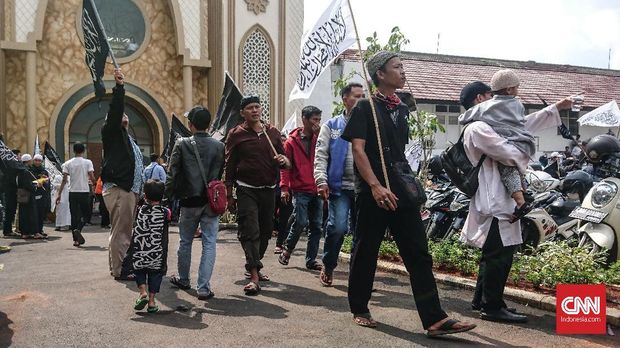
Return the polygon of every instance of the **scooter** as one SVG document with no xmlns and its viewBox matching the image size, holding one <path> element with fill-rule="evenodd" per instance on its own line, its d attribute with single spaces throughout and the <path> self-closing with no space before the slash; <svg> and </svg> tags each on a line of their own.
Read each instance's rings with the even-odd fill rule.
<svg viewBox="0 0 620 348">
<path fill-rule="evenodd" d="M 581 206 L 577 207 L 571 212 L 570 216 L 585 222 L 579 229 L 579 246 L 587 248 L 593 252 L 598 252 L 604 249 L 609 251 L 607 262 L 609 264 L 615 262 L 618 258 L 620 249 L 619 245 L 620 233 L 620 179 L 611 177 L 601 181 L 593 187 L 585 198 Z"/>
<path fill-rule="evenodd" d="M 427 238 L 435 240 L 442 239 L 445 235 L 453 221 L 454 217 L 450 209 L 450 205 L 456 193 L 456 191 L 452 185 L 446 185 L 435 188 L 429 195 L 425 204 L 426 211 L 427 209 L 430 213 L 430 217 L 426 229 Z"/>
</svg>

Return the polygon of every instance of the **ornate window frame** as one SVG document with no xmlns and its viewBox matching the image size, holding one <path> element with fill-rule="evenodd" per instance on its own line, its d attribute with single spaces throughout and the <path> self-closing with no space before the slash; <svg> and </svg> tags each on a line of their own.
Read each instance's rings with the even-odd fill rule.
<svg viewBox="0 0 620 348">
<path fill-rule="evenodd" d="M 278 118 L 277 112 L 279 112 L 279 108 L 275 103 L 275 93 L 277 84 L 275 78 L 275 63 L 276 55 L 275 46 L 271 37 L 265 28 L 259 24 L 255 24 L 246 31 L 240 42 L 238 50 L 238 58 L 240 83 L 240 88 L 243 94 L 244 93 L 245 83 L 243 76 L 244 71 L 243 58 L 243 54 L 245 45 L 250 36 L 256 31 L 260 32 L 266 40 L 269 46 L 270 71 L 269 76 L 270 80 L 269 87 L 269 118 L 268 123 L 274 125 Z"/>
<path fill-rule="evenodd" d="M 144 39 L 142 43 L 138 49 L 132 54 L 126 57 L 116 57 L 117 64 L 122 64 L 130 62 L 139 58 L 149 45 L 151 38 L 151 22 L 145 7 L 143 0 L 131 0 L 141 13 L 145 23 L 145 28 Z M 82 19 L 82 7 L 78 6 L 76 13 L 76 30 L 79 38 L 83 46 L 84 41 L 81 23 Z M 108 57 L 107 62 L 108 64 L 112 64 L 111 58 Z"/>
</svg>

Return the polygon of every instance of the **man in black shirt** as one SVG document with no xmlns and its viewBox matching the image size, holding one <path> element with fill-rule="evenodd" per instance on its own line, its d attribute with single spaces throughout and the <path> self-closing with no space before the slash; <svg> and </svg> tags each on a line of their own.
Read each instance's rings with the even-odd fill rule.
<svg viewBox="0 0 620 348">
<path fill-rule="evenodd" d="M 476 325 L 449 319 L 441 307 L 432 268 L 432 259 L 429 253 L 425 232 L 421 221 L 419 205 L 415 202 L 408 202 L 401 188 L 392 185 L 393 192 L 388 189 L 384 178 L 378 144 L 377 132 L 369 99 L 361 99 L 352 111 L 352 115 L 341 138 L 352 142 L 352 146 L 358 185 L 356 189 L 358 194 L 356 203 L 358 220 L 355 233 L 357 241 L 352 252 L 348 291 L 349 304 L 354 317 L 354 322 L 360 326 L 375 327 L 377 323 L 372 319 L 368 308 L 377 262 L 378 251 L 387 226 L 391 230 L 406 268 L 409 274 L 417 309 L 428 336 L 434 336 L 467 331 L 473 329 Z M 394 176 L 389 165 L 396 162 L 406 162 L 404 148 L 409 138 L 409 131 L 407 123 L 408 109 L 395 94 L 396 89 L 403 87 L 406 80 L 402 63 L 396 53 L 381 51 L 371 57 L 367 64 L 370 76 L 377 87 L 377 91 L 373 98 L 380 130 L 384 156 L 389 178 Z M 397 180 L 389 180 L 393 185 Z"/>
</svg>

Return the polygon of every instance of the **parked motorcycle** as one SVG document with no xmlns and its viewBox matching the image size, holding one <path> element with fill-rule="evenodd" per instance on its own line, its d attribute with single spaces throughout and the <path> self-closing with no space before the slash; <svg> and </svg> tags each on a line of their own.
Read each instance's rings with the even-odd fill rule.
<svg viewBox="0 0 620 348">
<path fill-rule="evenodd" d="M 426 229 L 427 238 L 435 240 L 442 239 L 445 235 L 453 221 L 454 217 L 450 209 L 450 205 L 456 193 L 455 188 L 451 185 L 444 185 L 436 188 L 427 196 L 427 200 L 424 207 L 429 211 L 430 215 Z"/>
<path fill-rule="evenodd" d="M 579 246 L 587 248 L 594 252 L 608 250 L 607 264 L 617 261 L 620 253 L 620 189 L 620 142 L 611 135 L 600 135 L 591 139 L 586 148 L 586 154 L 590 161 L 594 163 L 595 170 L 598 176 L 606 176 L 607 178 L 594 185 L 585 198 L 582 204 L 571 212 L 570 216 L 584 222 L 579 229 Z"/>
</svg>

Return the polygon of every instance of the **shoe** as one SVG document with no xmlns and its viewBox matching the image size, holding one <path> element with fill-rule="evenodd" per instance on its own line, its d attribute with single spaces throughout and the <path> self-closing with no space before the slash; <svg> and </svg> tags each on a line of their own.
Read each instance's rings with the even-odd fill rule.
<svg viewBox="0 0 620 348">
<path fill-rule="evenodd" d="M 517 323 L 525 323 L 528 321 L 528 317 L 524 315 L 512 313 L 505 308 L 502 308 L 498 310 L 488 311 L 480 311 L 480 318 L 483 320 L 498 322 Z"/>
<path fill-rule="evenodd" d="M 517 309 L 513 307 L 505 307 L 505 309 L 509 312 L 517 314 Z M 472 304 L 471 307 L 473 311 L 481 311 L 481 307 L 480 305 L 476 305 Z"/>
<path fill-rule="evenodd" d="M 178 276 L 172 276 L 170 279 L 170 283 L 183 290 L 187 290 L 191 289 L 191 286 L 188 284 L 182 282 Z"/>
<path fill-rule="evenodd" d="M 7 238 L 20 238 L 21 236 L 20 234 L 12 231 L 6 234 L 4 234 L 4 237 Z"/>
<path fill-rule="evenodd" d="M 209 293 L 205 294 L 198 294 L 198 299 L 202 301 L 205 301 L 210 299 L 214 297 L 215 295 L 213 291 L 209 291 Z"/>
<path fill-rule="evenodd" d="M 282 252 L 278 258 L 278 261 L 280 264 L 285 266 L 289 264 L 289 262 L 291 255 L 288 251 L 286 251 L 286 250 Z"/>
</svg>

